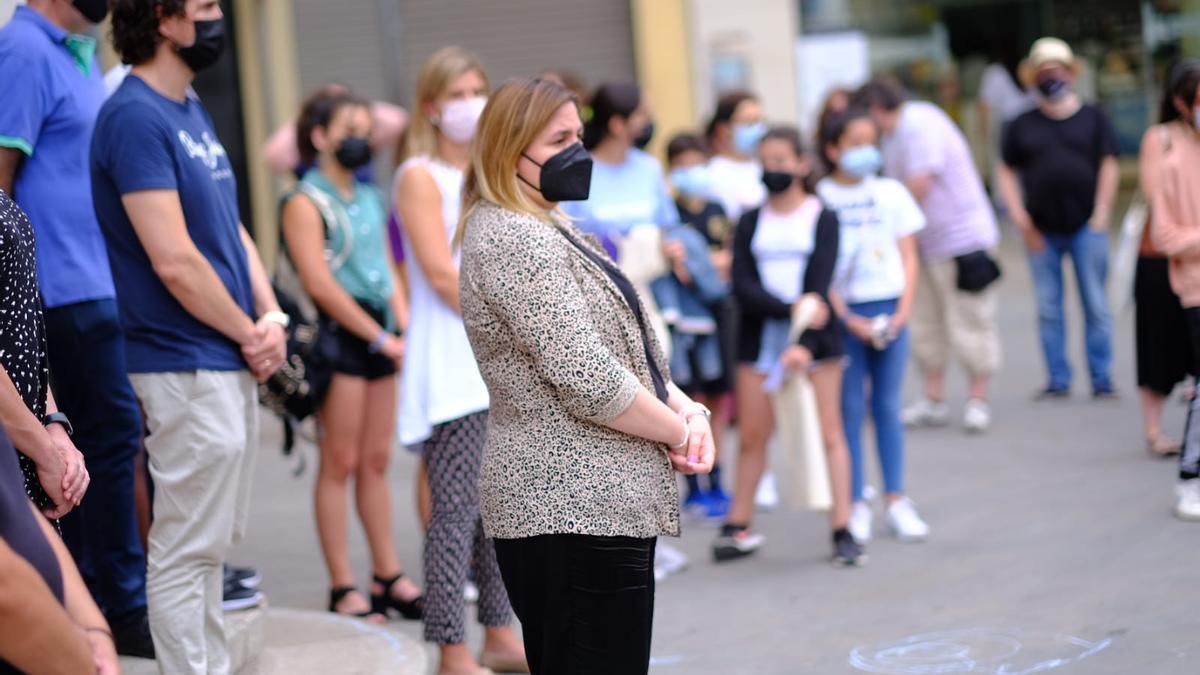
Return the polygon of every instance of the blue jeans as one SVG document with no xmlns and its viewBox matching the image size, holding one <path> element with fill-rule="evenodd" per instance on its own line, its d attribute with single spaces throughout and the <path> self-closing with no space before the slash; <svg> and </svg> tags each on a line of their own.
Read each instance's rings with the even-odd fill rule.
<svg viewBox="0 0 1200 675">
<path fill-rule="evenodd" d="M 909 331 L 907 327 L 883 350 L 878 350 L 858 338 L 843 327 L 844 347 L 848 363 L 844 373 L 842 396 L 842 412 L 845 435 L 851 458 L 852 498 L 857 501 L 864 499 L 864 482 L 862 430 L 869 398 L 876 435 L 876 443 L 886 494 L 903 494 L 905 441 L 901 415 L 902 388 L 909 352 Z M 870 318 L 882 314 L 894 314 L 898 301 L 890 300 L 849 305 L 851 313 Z"/>
<path fill-rule="evenodd" d="M 146 561 L 137 526 L 134 503 L 135 458 L 141 445 L 142 415 L 127 375 L 124 338 L 114 300 L 98 300 L 49 309 L 45 313 L 52 388 L 59 408 L 68 416 L 74 428 L 73 442 L 84 456 L 92 481 L 82 504 L 61 521 L 64 538 L 99 607 L 113 620 L 146 608 L 145 585 Z"/>
<path fill-rule="evenodd" d="M 1108 235 L 1086 226 L 1073 235 L 1044 235 L 1046 246 L 1042 252 L 1028 254 L 1037 298 L 1039 331 L 1051 388 L 1064 389 L 1070 387 L 1072 374 L 1065 350 L 1066 333 L 1063 301 L 1064 300 L 1062 256 L 1070 254 L 1075 271 L 1085 316 L 1087 360 L 1093 389 L 1111 389 L 1112 337 L 1112 320 L 1105 291 L 1108 263 Z"/>
</svg>

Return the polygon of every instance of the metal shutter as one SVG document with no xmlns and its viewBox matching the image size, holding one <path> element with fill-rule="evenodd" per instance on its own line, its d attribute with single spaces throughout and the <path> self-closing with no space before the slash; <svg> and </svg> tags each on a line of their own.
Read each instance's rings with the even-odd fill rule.
<svg viewBox="0 0 1200 675">
<path fill-rule="evenodd" d="M 333 81 L 345 83 L 358 95 L 373 99 L 388 98 L 392 92 L 386 72 L 388 67 L 382 42 L 384 35 L 380 28 L 380 7 L 377 0 L 332 1 L 328 0 L 295 0 L 295 45 L 300 74 L 301 96 L 305 96 L 323 84 Z"/>
<path fill-rule="evenodd" d="M 509 77 L 534 75 L 547 68 L 558 68 L 572 71 L 579 75 L 589 89 L 603 81 L 636 79 L 629 0 L 377 0 L 384 6 L 382 14 L 386 17 L 389 3 L 394 10 L 402 37 L 392 59 L 400 61 L 389 83 L 394 96 L 407 105 L 411 100 L 416 76 L 423 61 L 441 46 L 457 45 L 473 51 L 482 58 L 494 87 Z"/>
</svg>

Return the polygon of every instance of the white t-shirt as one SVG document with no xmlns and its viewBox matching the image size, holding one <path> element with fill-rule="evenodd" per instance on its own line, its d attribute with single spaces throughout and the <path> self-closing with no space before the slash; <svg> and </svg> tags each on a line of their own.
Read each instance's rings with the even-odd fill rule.
<svg viewBox="0 0 1200 675">
<path fill-rule="evenodd" d="M 843 185 L 828 177 L 818 183 L 817 192 L 826 205 L 837 213 L 839 224 L 839 259 L 834 286 L 848 304 L 897 299 L 904 293 L 906 280 L 898 240 L 922 230 L 926 222 L 923 213 L 907 189 L 899 182 L 888 178 L 870 177 L 855 185 Z"/>
<path fill-rule="evenodd" d="M 708 162 L 711 184 L 709 198 L 720 203 L 731 222 L 736 223 L 743 213 L 764 204 L 766 197 L 766 191 L 762 181 L 762 168 L 757 160 L 737 160 L 722 156 L 715 156 Z"/>
<path fill-rule="evenodd" d="M 778 299 L 789 304 L 797 301 L 803 293 L 803 282 L 809 260 L 814 251 L 817 222 L 823 209 L 820 199 L 808 198 L 797 210 L 781 215 L 766 204 L 761 209 L 751 246 L 763 287 Z"/>
</svg>

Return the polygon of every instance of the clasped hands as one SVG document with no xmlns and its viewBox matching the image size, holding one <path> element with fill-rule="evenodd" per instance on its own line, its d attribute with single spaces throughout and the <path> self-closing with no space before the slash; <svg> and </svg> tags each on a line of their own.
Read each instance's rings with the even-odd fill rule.
<svg viewBox="0 0 1200 675">
<path fill-rule="evenodd" d="M 686 438 L 680 447 L 669 447 L 668 455 L 673 467 L 677 472 L 685 475 L 710 473 L 715 460 L 715 450 L 710 423 L 707 415 L 703 413 L 700 407 L 692 405 L 679 410 L 678 414 L 686 429 Z"/>
<path fill-rule="evenodd" d="M 264 382 L 283 365 L 286 355 L 286 332 L 280 324 L 267 318 L 261 318 L 255 324 L 252 338 L 241 345 L 242 354 L 257 382 Z"/>
</svg>

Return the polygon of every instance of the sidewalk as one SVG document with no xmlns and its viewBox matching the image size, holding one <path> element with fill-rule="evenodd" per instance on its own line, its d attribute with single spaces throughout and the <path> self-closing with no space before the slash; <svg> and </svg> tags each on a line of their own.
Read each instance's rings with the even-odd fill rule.
<svg viewBox="0 0 1200 675">
<path fill-rule="evenodd" d="M 862 672 L 851 664 L 889 673 L 966 672 L 932 669 L 949 655 L 970 654 L 983 673 L 1017 672 L 1048 659 L 1063 659 L 1053 672 L 1116 675 L 1200 672 L 1200 526 L 1178 522 L 1170 516 L 1174 463 L 1148 459 L 1143 448 L 1132 361 L 1132 316 L 1118 316 L 1115 379 L 1123 397 L 1118 402 L 1092 403 L 1084 380 L 1077 379 L 1073 399 L 1035 404 L 1030 395 L 1044 383 L 1028 269 L 1019 251 L 1005 249 L 1001 316 L 1007 364 L 994 383 L 994 430 L 984 437 L 968 437 L 955 428 L 909 434 L 910 492 L 934 530 L 926 545 L 902 545 L 882 536 L 869 546 L 870 564 L 859 570 L 836 570 L 828 564 L 828 526 L 824 516 L 783 510 L 761 516 L 757 524 L 770 541 L 758 557 L 718 567 L 707 558 L 714 527 L 689 524 L 677 545 L 692 557 L 690 569 L 659 586 L 652 673 L 662 675 L 770 675 Z M 311 490 L 316 458 L 308 451 L 308 471 L 297 480 L 279 453 L 273 426 L 266 424 L 249 536 L 232 561 L 260 567 L 272 606 L 321 610 L 328 590 L 313 523 Z M 414 456 L 398 450 L 393 467 L 395 524 L 402 563 L 419 578 L 421 542 L 413 501 Z M 1073 288 L 1068 306 L 1072 363 L 1083 371 L 1081 315 Z M 364 587 L 370 570 L 360 528 L 352 526 L 352 560 Z M 394 621 L 388 629 L 419 642 L 420 624 Z M 341 653 L 337 642 L 306 648 L 298 635 L 295 653 Z M 950 401 L 958 414 L 964 391 L 960 373 L 953 373 Z M 1182 430 L 1183 406 L 1169 405 L 1166 429 Z M 957 630 L 922 642 L 906 637 Z M 726 460 L 726 477 L 732 482 L 733 462 Z M 1010 668 L 984 667 L 990 658 Z M 477 649 L 481 635 L 474 628 L 470 637 Z M 437 653 L 425 647 L 432 667 Z M 1069 660 L 1095 649 L 1078 663 Z"/>
</svg>

